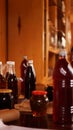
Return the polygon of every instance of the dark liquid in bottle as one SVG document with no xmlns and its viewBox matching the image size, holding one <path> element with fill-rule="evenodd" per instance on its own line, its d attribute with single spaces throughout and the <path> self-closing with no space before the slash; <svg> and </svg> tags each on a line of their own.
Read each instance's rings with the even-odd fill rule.
<svg viewBox="0 0 73 130">
<path fill-rule="evenodd" d="M 1 73 L 0 75 L 0 89 L 6 88 L 6 83 L 5 79 Z"/>
<path fill-rule="evenodd" d="M 68 110 L 67 101 L 68 103 L 67 98 L 67 66 L 68 64 L 65 58 L 66 57 L 59 59 L 57 63 L 56 64 L 53 75 L 54 90 L 53 95 L 53 120 L 58 123 L 64 123 L 68 121 L 68 115 L 67 117 Z"/>
<path fill-rule="evenodd" d="M 25 90 L 25 79 L 27 66 L 28 60 L 24 58 L 24 60 L 22 62 L 20 67 L 21 71 L 21 77 L 23 81 L 21 83 L 21 94 L 23 94 L 24 96 Z"/>
<path fill-rule="evenodd" d="M 68 76 L 67 83 L 68 86 L 67 87 L 68 90 L 67 93 L 68 97 L 67 95 L 68 108 L 68 121 L 69 123 L 73 123 L 73 48 L 71 48 L 70 59 L 70 63 L 68 65 L 68 73 L 67 78 Z"/>
<path fill-rule="evenodd" d="M 25 80 L 25 98 L 29 99 L 31 97 L 33 89 L 34 91 L 35 89 L 35 84 L 36 78 L 32 70 L 32 67 L 30 66 L 28 66 L 27 69 Z"/>
<path fill-rule="evenodd" d="M 14 104 L 18 102 L 18 82 L 15 74 L 9 74 L 7 82 L 8 86 L 8 89 L 11 89 L 12 91 L 13 96 L 14 100 Z"/>
</svg>

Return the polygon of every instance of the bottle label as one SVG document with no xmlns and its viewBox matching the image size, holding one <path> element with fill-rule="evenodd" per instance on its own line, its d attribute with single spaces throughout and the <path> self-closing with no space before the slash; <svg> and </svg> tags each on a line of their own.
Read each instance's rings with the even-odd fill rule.
<svg viewBox="0 0 73 130">
<path fill-rule="evenodd" d="M 60 69 L 60 73 L 64 75 L 65 77 L 66 73 L 66 72 L 62 66 Z"/>
<path fill-rule="evenodd" d="M 70 108 L 70 112 L 72 115 L 73 111 L 73 106 L 71 106 Z"/>
<path fill-rule="evenodd" d="M 24 67 L 27 68 L 27 65 L 23 64 Z"/>
<path fill-rule="evenodd" d="M 69 65 L 68 63 L 68 68 L 71 73 L 73 74 L 73 68 L 70 63 Z"/>
<path fill-rule="evenodd" d="M 63 89 L 66 85 L 65 84 L 65 80 L 62 80 L 62 87 Z"/>
<path fill-rule="evenodd" d="M 70 87 L 73 87 L 73 79 L 71 80 L 70 81 Z"/>
</svg>

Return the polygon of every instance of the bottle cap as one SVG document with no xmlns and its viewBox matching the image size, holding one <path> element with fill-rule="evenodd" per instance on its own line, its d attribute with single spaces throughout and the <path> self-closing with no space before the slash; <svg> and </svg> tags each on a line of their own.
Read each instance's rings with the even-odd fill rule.
<svg viewBox="0 0 73 130">
<path fill-rule="evenodd" d="M 33 60 L 29 60 L 28 63 L 28 64 L 32 64 L 33 62 Z"/>
<path fill-rule="evenodd" d="M 67 51 L 65 49 L 62 49 L 61 51 L 60 49 L 59 56 L 66 56 L 67 55 Z"/>
<path fill-rule="evenodd" d="M 27 59 L 27 56 L 23 56 L 24 59 Z"/>
</svg>

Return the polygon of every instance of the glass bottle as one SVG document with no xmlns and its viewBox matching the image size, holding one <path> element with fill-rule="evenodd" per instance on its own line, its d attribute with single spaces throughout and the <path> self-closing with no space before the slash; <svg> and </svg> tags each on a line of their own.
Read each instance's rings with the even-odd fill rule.
<svg viewBox="0 0 73 130">
<path fill-rule="evenodd" d="M 7 61 L 8 68 L 6 76 L 7 84 L 7 88 L 12 90 L 12 92 L 14 100 L 14 104 L 18 102 L 18 81 L 16 76 L 15 67 L 15 62 L 13 61 Z"/>
<path fill-rule="evenodd" d="M 68 74 L 67 83 L 68 87 L 67 89 L 67 93 L 68 97 L 67 95 L 68 108 L 68 121 L 69 123 L 73 123 L 73 47 L 71 48 L 70 57 L 70 61 L 68 65 Z"/>
<path fill-rule="evenodd" d="M 67 116 L 67 107 L 68 109 L 67 105 L 67 101 L 68 103 L 67 98 L 67 85 L 68 87 L 67 82 L 67 71 L 68 71 L 67 67 L 68 63 L 66 59 L 67 53 L 65 49 L 61 49 L 59 53 L 59 57 L 57 62 L 54 68 L 53 77 L 53 90 L 54 88 L 53 95 L 53 118 L 54 122 L 59 123 L 66 123 L 68 119 Z"/>
<path fill-rule="evenodd" d="M 2 66 L 2 62 L 0 60 L 0 89 L 6 88 L 6 84 L 5 77 L 3 75 Z"/>
<path fill-rule="evenodd" d="M 21 94 L 23 94 L 24 96 L 25 90 L 25 79 L 26 71 L 28 63 L 28 60 L 26 55 L 25 57 L 24 55 L 23 60 L 21 63 L 20 68 L 20 72 L 22 80 L 21 85 Z"/>
<path fill-rule="evenodd" d="M 33 64 L 33 60 L 29 60 L 28 63 L 26 74 L 25 79 L 25 98 L 29 99 L 31 96 L 32 95 L 32 91 L 36 89 L 35 82 L 36 84 L 36 76 Z"/>
</svg>

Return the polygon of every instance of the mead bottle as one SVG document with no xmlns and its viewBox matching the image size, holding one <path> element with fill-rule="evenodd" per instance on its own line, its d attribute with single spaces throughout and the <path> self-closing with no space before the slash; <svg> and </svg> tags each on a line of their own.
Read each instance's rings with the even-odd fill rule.
<svg viewBox="0 0 73 130">
<path fill-rule="evenodd" d="M 67 53 L 65 49 L 61 49 L 59 53 L 59 57 L 57 62 L 54 68 L 53 77 L 53 83 L 54 87 L 53 85 L 54 90 L 53 95 L 53 118 L 54 122 L 59 123 L 66 123 L 68 119 L 67 116 L 67 107 L 68 109 L 67 102 L 68 102 L 67 99 L 67 67 L 68 63 L 66 59 Z"/>
</svg>

